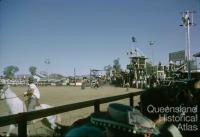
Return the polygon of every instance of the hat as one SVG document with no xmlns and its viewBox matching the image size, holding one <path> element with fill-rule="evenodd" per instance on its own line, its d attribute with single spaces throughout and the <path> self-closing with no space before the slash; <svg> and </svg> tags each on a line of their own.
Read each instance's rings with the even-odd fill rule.
<svg viewBox="0 0 200 137">
<path fill-rule="evenodd" d="M 194 84 L 194 88 L 196 89 L 200 89 L 200 80 L 196 80 Z"/>
<path fill-rule="evenodd" d="M 134 134 L 145 134 L 147 133 L 157 135 L 159 134 L 159 130 L 155 127 L 155 124 L 151 120 L 144 116 L 136 109 L 126 105 L 115 103 L 113 103 L 108 106 L 108 110 L 107 114 L 103 113 L 104 112 L 93 113 L 91 116 L 91 123 L 92 123 L 97 126 L 106 127 L 111 129 L 115 129 L 121 131 Z"/>
<path fill-rule="evenodd" d="M 187 88 L 193 90 L 194 90 L 198 89 L 196 90 L 200 89 L 200 79 L 192 79 L 188 81 L 187 80 L 186 87 Z"/>
</svg>

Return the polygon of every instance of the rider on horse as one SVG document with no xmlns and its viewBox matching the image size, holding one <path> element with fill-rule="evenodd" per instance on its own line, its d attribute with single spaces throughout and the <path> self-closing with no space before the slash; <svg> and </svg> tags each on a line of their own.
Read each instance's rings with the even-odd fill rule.
<svg viewBox="0 0 200 137">
<path fill-rule="evenodd" d="M 0 89 L 1 91 L 5 89 L 3 88 L 7 88 L 8 87 L 5 80 L 1 79 L 0 80 Z"/>
<path fill-rule="evenodd" d="M 40 96 L 40 92 L 38 88 L 37 87 L 34 82 L 34 78 L 33 77 L 29 77 L 28 84 L 29 87 L 28 88 L 27 92 L 23 93 L 25 94 L 23 95 L 28 97 L 27 104 L 27 111 L 31 111 L 31 110 L 35 109 L 35 108 L 39 103 Z"/>
</svg>

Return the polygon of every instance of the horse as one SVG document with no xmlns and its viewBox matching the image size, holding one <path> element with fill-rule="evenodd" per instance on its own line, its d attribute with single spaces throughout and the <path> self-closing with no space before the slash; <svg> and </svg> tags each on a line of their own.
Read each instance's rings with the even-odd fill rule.
<svg viewBox="0 0 200 137">
<path fill-rule="evenodd" d="M 24 112 L 28 112 L 27 111 L 26 107 L 23 101 L 12 91 L 8 85 L 4 85 L 2 89 L 0 91 L 0 98 L 1 100 L 5 100 L 7 106 L 10 114 L 15 114 Z M 51 116 L 47 116 L 49 117 L 42 118 L 42 123 L 47 126 L 51 129 L 56 131 L 56 130 L 60 129 L 59 124 L 56 123 L 61 121 L 61 119 L 59 115 L 53 115 Z M 36 110 L 49 108 L 53 107 L 52 106 L 45 104 L 40 104 L 40 106 L 36 107 L 35 111 Z M 6 136 L 10 136 L 11 131 L 17 126 L 13 124 L 11 125 L 10 125 L 6 134 Z M 37 121 L 33 121 L 34 124 Z"/>
</svg>

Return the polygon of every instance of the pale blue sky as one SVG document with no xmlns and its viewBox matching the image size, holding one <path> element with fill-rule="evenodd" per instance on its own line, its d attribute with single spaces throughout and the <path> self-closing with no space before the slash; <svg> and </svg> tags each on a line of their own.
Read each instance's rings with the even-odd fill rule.
<svg viewBox="0 0 200 137">
<path fill-rule="evenodd" d="M 51 61 L 48 71 L 52 73 L 60 73 L 64 75 L 73 75 L 73 69 L 76 68 L 77 74 L 89 74 L 89 68 L 102 69 L 109 64 L 113 65 L 113 60 L 119 57 L 122 66 L 124 69 L 129 62 L 128 56 L 125 54 L 132 46 L 136 46 L 142 50 L 147 57 L 151 57 L 151 49 L 148 45 L 148 41 L 152 40 L 156 41 L 154 49 L 155 64 L 160 61 L 164 64 L 168 63 L 168 52 L 183 50 L 185 47 L 185 29 L 179 26 L 181 23 L 181 11 L 192 10 L 196 11 L 194 18 L 196 26 L 191 29 L 191 45 L 192 53 L 196 52 L 200 50 L 200 0 L 2 0 L 0 3 L 0 69 L 1 75 L 5 66 L 14 65 L 18 66 L 20 70 L 17 74 L 21 74 L 28 73 L 29 66 L 33 65 L 37 67 L 39 72 L 47 70 L 47 65 L 43 62 L 48 57 Z M 132 43 L 131 38 L 132 36 L 136 37 L 137 43 Z"/>
</svg>

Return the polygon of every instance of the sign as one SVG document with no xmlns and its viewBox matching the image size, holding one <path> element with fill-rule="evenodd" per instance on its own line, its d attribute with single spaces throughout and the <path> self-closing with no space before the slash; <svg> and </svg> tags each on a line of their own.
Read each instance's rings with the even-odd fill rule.
<svg viewBox="0 0 200 137">
<path fill-rule="evenodd" d="M 173 61 L 174 62 L 178 61 L 185 60 L 185 50 L 181 50 L 181 51 L 169 53 L 169 61 Z"/>
</svg>

